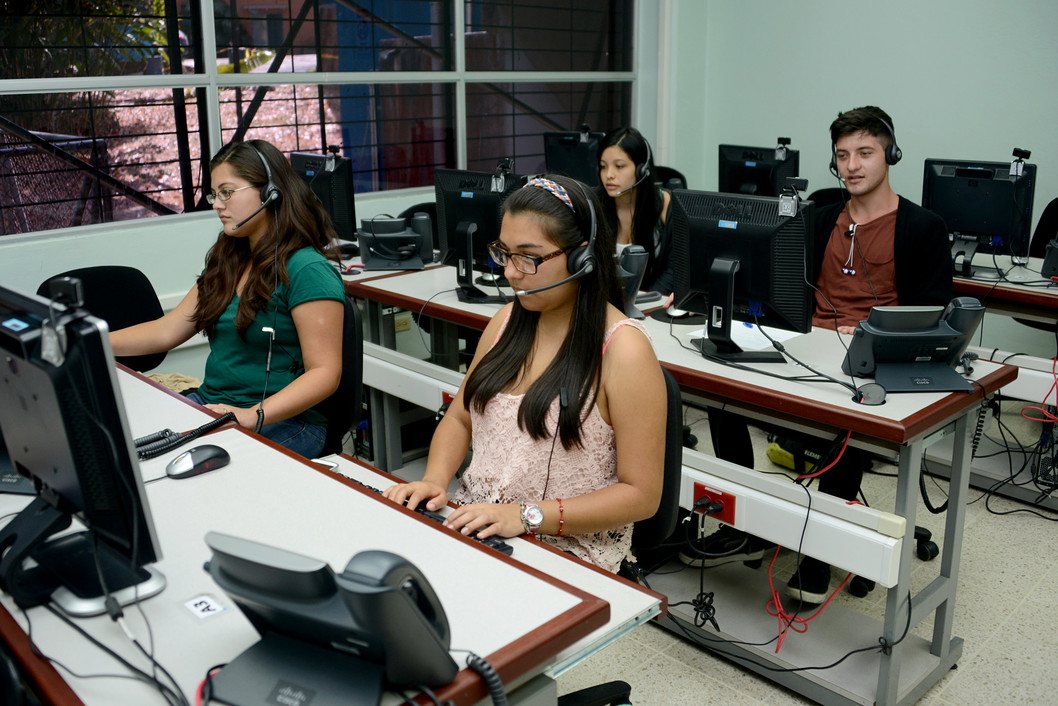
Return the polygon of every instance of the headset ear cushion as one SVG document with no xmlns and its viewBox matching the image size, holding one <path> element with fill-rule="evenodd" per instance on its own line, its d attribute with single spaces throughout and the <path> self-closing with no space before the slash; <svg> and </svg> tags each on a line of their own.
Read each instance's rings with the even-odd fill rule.
<svg viewBox="0 0 1058 706">
<path fill-rule="evenodd" d="M 567 259 L 567 267 L 570 274 L 577 274 L 586 268 L 588 268 L 584 274 L 589 274 L 594 268 L 594 263 L 592 260 L 588 246 L 580 246 L 571 252 Z"/>
<path fill-rule="evenodd" d="M 281 193 L 277 187 L 274 184 L 270 183 L 261 189 L 261 202 L 267 204 L 275 204 L 281 199 Z"/>
<path fill-rule="evenodd" d="M 895 142 L 893 142 L 887 147 L 885 155 L 886 157 L 886 162 L 890 165 L 895 165 L 902 159 L 902 152 Z"/>
<path fill-rule="evenodd" d="M 636 178 L 637 182 L 645 181 L 650 175 L 650 168 L 648 163 L 645 162 L 636 166 Z"/>
</svg>

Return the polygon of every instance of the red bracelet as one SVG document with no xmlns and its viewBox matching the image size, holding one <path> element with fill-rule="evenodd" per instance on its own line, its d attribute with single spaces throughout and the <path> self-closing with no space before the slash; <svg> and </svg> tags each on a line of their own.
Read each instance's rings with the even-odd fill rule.
<svg viewBox="0 0 1058 706">
<path fill-rule="evenodd" d="M 564 510 L 562 501 L 559 497 L 557 500 L 560 514 L 559 521 L 558 530 L 556 534 L 558 537 L 562 536 L 563 529 L 564 523 Z"/>
</svg>

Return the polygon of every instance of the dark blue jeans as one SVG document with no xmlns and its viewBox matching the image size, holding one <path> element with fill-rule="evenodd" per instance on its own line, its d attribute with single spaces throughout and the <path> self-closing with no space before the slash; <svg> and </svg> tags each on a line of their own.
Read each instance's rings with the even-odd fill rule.
<svg viewBox="0 0 1058 706">
<path fill-rule="evenodd" d="M 309 459 L 318 457 L 322 451 L 325 440 L 326 432 L 325 426 L 309 424 L 296 417 L 263 426 L 260 431 L 260 435 L 288 449 Z M 196 392 L 187 393 L 187 398 L 199 404 L 206 404 L 202 397 Z"/>
</svg>

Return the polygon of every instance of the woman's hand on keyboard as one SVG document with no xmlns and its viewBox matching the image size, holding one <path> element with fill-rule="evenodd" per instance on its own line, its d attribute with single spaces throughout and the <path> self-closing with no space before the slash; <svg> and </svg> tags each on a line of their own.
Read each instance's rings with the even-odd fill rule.
<svg viewBox="0 0 1058 706">
<path fill-rule="evenodd" d="M 521 510 L 518 504 L 477 503 L 460 506 L 451 512 L 444 522 L 445 526 L 452 528 L 467 536 L 476 530 L 480 539 L 493 536 L 500 537 L 516 537 L 524 533 L 524 529 L 521 518 Z"/>
<path fill-rule="evenodd" d="M 446 506 L 447 502 L 447 490 L 431 482 L 421 481 L 414 482 L 401 484 L 392 486 L 383 491 L 383 496 L 399 504 L 406 504 L 409 509 L 416 509 L 420 503 L 426 502 L 426 509 L 436 511 Z"/>
</svg>

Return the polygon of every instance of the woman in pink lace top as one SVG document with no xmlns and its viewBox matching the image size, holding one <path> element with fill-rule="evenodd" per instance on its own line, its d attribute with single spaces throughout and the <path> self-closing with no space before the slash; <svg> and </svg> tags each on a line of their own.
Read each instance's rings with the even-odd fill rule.
<svg viewBox="0 0 1058 706">
<path fill-rule="evenodd" d="M 665 386 L 658 362 L 642 326 L 624 317 L 613 257 L 613 234 L 596 215 L 601 210 L 596 194 L 572 179 L 555 176 L 535 179 L 505 201 L 500 239 L 489 248 L 518 295 L 489 322 L 459 393 L 435 432 L 423 480 L 391 487 L 384 494 L 392 500 L 435 510 L 446 505 L 448 487 L 472 442 L 473 459 L 452 499 L 463 504 L 449 515 L 446 524 L 465 533 L 511 537 L 527 532 L 615 573 L 630 555 L 632 523 L 656 513 L 661 494 L 665 428 Z"/>
</svg>

